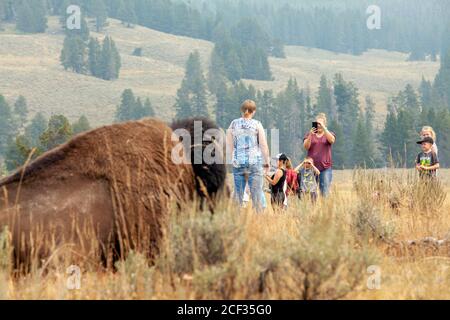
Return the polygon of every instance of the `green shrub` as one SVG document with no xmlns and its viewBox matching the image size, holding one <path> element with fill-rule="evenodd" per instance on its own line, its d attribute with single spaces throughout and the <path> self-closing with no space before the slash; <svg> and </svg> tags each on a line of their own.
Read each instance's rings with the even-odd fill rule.
<svg viewBox="0 0 450 320">
<path fill-rule="evenodd" d="M 335 213 L 336 207 L 331 205 L 317 207 L 307 215 L 296 217 L 290 213 L 276 217 L 243 213 L 239 214 L 235 210 L 229 209 L 218 210 L 212 215 L 206 212 L 193 212 L 171 218 L 164 243 L 163 253 L 158 259 L 156 267 L 160 273 L 171 273 L 180 279 L 189 278 L 195 298 L 240 299 L 264 299 L 268 298 L 297 299 L 335 299 L 344 297 L 358 286 L 366 274 L 366 268 L 374 262 L 375 256 L 365 247 L 358 245 L 345 222 L 346 218 L 338 218 L 343 212 Z M 274 219 L 276 234 L 269 231 L 255 237 L 255 230 L 272 229 L 266 222 Z"/>
</svg>

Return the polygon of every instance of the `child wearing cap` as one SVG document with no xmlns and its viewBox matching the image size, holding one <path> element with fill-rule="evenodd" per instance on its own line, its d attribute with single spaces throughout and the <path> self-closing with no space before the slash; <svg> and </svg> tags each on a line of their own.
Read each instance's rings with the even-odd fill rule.
<svg viewBox="0 0 450 320">
<path fill-rule="evenodd" d="M 420 134 L 420 138 L 422 139 L 426 137 L 430 137 L 433 139 L 434 143 L 432 147 L 432 151 L 434 151 L 438 156 L 438 148 L 436 144 L 436 134 L 434 130 L 431 126 L 424 126 L 421 131 Z"/>
<path fill-rule="evenodd" d="M 317 178 L 320 174 L 319 170 L 314 164 L 314 160 L 310 157 L 306 157 L 302 163 L 294 169 L 298 172 L 299 183 L 300 189 L 299 197 L 310 197 L 311 200 L 315 201 L 317 198 L 317 193 L 318 187 Z"/>
<path fill-rule="evenodd" d="M 440 166 L 438 157 L 435 151 L 432 150 L 434 143 L 433 138 L 429 137 L 425 137 L 421 140 L 416 143 L 421 145 L 422 151 L 418 155 L 416 159 L 416 169 L 418 170 L 421 177 L 436 177 L 436 173 Z"/>
</svg>

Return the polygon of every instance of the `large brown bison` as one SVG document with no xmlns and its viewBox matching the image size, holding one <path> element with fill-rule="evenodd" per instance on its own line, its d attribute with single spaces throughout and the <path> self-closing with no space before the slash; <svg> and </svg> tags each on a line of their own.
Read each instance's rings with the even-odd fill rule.
<svg viewBox="0 0 450 320">
<path fill-rule="evenodd" d="M 54 250 L 65 248 L 90 259 L 97 257 L 104 261 L 112 261 L 119 256 L 123 256 L 130 250 L 144 250 L 151 255 L 157 252 L 164 216 L 173 204 L 179 208 L 185 203 L 199 199 L 198 204 L 205 203 L 212 207 L 215 198 L 224 189 L 226 174 L 225 165 L 220 163 L 175 164 L 172 160 L 172 152 L 178 142 L 172 136 L 175 129 L 185 128 L 189 131 L 193 130 L 194 119 L 175 122 L 171 127 L 156 119 L 145 119 L 102 127 L 79 135 L 68 142 L 42 155 L 10 176 L 0 180 L 0 229 L 7 225 L 11 232 L 15 261 L 21 266 L 28 266 L 35 258 L 41 262 L 54 254 Z M 195 148 L 204 148 L 215 141 L 209 138 L 194 146 L 193 140 L 188 143 L 188 148 L 182 148 L 181 155 L 190 158 Z M 202 132 L 217 127 L 208 119 L 201 119 Z"/>
</svg>

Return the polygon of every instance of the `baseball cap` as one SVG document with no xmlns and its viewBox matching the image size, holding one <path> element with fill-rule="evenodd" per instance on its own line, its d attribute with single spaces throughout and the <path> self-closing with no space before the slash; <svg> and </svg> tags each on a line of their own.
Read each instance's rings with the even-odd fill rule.
<svg viewBox="0 0 450 320">
<path fill-rule="evenodd" d="M 277 155 L 274 157 L 274 159 L 279 160 L 285 161 L 289 159 L 288 158 L 284 153 L 281 153 Z"/>
<path fill-rule="evenodd" d="M 421 144 L 425 142 L 432 144 L 434 144 L 434 142 L 433 138 L 429 137 L 424 137 L 421 141 L 417 141 L 417 144 Z"/>
</svg>

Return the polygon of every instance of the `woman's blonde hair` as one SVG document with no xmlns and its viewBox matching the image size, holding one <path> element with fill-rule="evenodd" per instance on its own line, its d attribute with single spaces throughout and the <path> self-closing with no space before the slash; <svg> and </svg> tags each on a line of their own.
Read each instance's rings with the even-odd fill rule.
<svg viewBox="0 0 450 320">
<path fill-rule="evenodd" d="M 243 114 L 251 114 L 255 112 L 257 108 L 256 105 L 255 101 L 251 100 L 245 100 L 242 104 L 240 109 Z"/>
<path fill-rule="evenodd" d="M 421 136 L 423 133 L 424 132 L 430 132 L 431 134 L 431 136 L 435 142 L 436 140 L 436 134 L 434 130 L 431 126 L 423 126 L 421 132 Z"/>
<path fill-rule="evenodd" d="M 317 113 L 316 120 L 318 119 L 322 119 L 324 122 L 324 124 L 327 124 L 327 117 L 325 113 L 319 113 L 318 115 Z"/>
<path fill-rule="evenodd" d="M 286 162 L 286 169 L 293 169 L 292 163 L 290 158 L 288 158 L 288 160 Z"/>
</svg>

